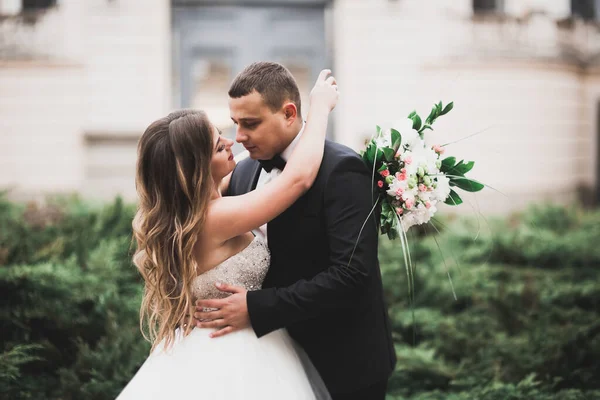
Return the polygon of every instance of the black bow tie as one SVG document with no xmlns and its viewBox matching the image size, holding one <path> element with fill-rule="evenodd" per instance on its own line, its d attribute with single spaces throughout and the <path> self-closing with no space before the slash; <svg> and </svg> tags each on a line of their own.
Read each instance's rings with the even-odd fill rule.
<svg viewBox="0 0 600 400">
<path fill-rule="evenodd" d="M 267 172 L 271 172 L 273 168 L 274 168 L 281 170 L 282 172 L 286 165 L 286 161 L 279 155 L 275 155 L 272 159 L 266 160 L 259 160 L 259 162 L 262 168 Z"/>
</svg>

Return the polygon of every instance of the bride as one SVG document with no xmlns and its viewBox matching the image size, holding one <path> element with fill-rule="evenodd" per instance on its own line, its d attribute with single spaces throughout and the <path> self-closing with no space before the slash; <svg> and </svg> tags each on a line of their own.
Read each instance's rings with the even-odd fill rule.
<svg viewBox="0 0 600 400">
<path fill-rule="evenodd" d="M 146 284 L 141 309 L 141 321 L 143 334 L 152 344 L 151 354 L 117 399 L 122 400 L 183 398 L 214 399 L 329 399 L 326 389 L 308 358 L 282 328 L 258 339 L 250 327 L 216 339 L 209 339 L 213 329 L 194 328 L 193 313 L 196 299 L 218 298 L 227 295 L 217 290 L 216 284 L 225 283 L 251 290 L 260 289 L 270 262 L 268 246 L 250 232 L 279 215 L 311 187 L 321 164 L 328 118 L 338 99 L 336 82 L 328 70 L 323 70 L 310 94 L 311 105 L 304 132 L 280 177 L 254 191 L 240 196 L 222 197 L 221 192 L 235 164 L 231 150 L 232 141 L 221 136 L 202 111 L 184 110 L 175 112 L 151 124 L 146 130 L 139 143 L 136 182 L 139 199 L 139 209 L 133 224 L 137 248 L 134 261 Z"/>
</svg>

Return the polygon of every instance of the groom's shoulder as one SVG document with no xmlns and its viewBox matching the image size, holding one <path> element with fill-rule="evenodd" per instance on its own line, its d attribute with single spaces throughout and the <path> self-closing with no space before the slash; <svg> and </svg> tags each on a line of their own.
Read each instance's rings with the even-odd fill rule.
<svg viewBox="0 0 600 400">
<path fill-rule="evenodd" d="M 339 161 L 350 158 L 359 159 L 361 158 L 354 150 L 349 147 L 339 143 L 329 140 L 325 140 L 325 147 L 324 156 L 329 160 L 334 161 Z"/>
<path fill-rule="evenodd" d="M 253 166 L 257 162 L 251 158 L 247 158 L 237 163 L 231 175 L 229 187 L 226 193 L 227 195 L 238 194 L 241 189 L 241 185 L 242 185 L 252 179 L 254 169 Z"/>
<path fill-rule="evenodd" d="M 249 157 L 237 163 L 234 169 L 233 168 L 233 173 L 231 177 L 233 179 L 234 177 L 237 178 L 241 177 L 245 179 L 248 179 L 248 174 L 250 174 L 253 169 L 252 167 L 257 162 Z"/>
<path fill-rule="evenodd" d="M 249 157 L 248 157 L 237 163 L 235 169 L 244 170 L 248 169 L 249 168 L 256 163 L 256 161 Z"/>
<path fill-rule="evenodd" d="M 352 165 L 363 168 L 364 164 L 358 153 L 349 147 L 333 141 L 326 140 L 325 145 L 323 164 L 327 166 L 331 170 L 338 168 L 341 165 Z"/>
<path fill-rule="evenodd" d="M 248 157 L 237 163 L 233 171 L 232 178 L 239 178 L 248 179 L 250 174 L 251 176 L 255 169 L 257 161 Z"/>
</svg>

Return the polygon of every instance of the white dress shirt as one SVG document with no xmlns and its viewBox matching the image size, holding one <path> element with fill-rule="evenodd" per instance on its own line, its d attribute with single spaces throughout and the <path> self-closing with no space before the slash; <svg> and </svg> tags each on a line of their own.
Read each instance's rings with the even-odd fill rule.
<svg viewBox="0 0 600 400">
<path fill-rule="evenodd" d="M 262 185 L 266 184 L 280 175 L 282 171 L 277 168 L 273 168 L 270 172 L 266 172 L 265 170 L 261 168 L 260 176 L 259 177 L 256 188 L 260 188 Z M 288 146 L 280 155 L 284 161 L 288 161 L 302 134 L 305 126 L 304 122 L 302 128 L 294 139 Z M 263 224 L 260 228 L 253 230 L 253 233 L 267 242 L 267 224 Z"/>
</svg>

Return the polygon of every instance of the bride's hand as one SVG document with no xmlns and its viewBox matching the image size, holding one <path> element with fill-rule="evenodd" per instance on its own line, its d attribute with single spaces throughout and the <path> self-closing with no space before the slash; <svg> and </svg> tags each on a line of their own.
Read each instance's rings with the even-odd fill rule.
<svg viewBox="0 0 600 400">
<path fill-rule="evenodd" d="M 327 111 L 332 111 L 335 107 L 339 98 L 339 94 L 336 80 L 333 76 L 327 77 L 331 72 L 331 70 L 326 69 L 321 71 L 318 78 L 310 94 L 310 101 L 311 107 L 318 106 L 318 107 L 322 106 L 327 107 Z"/>
</svg>

